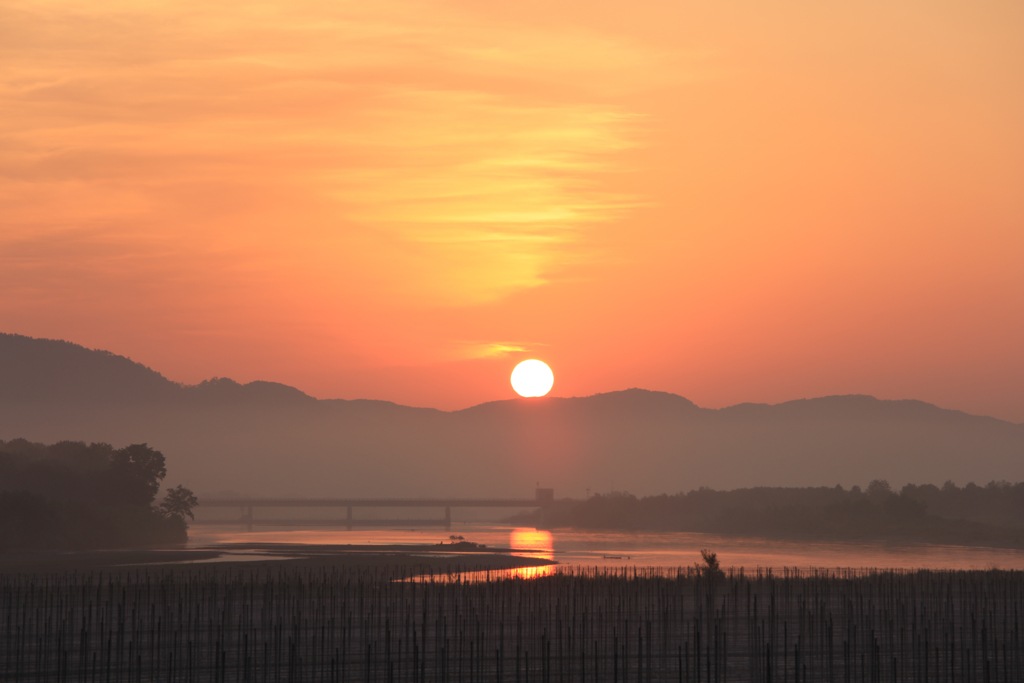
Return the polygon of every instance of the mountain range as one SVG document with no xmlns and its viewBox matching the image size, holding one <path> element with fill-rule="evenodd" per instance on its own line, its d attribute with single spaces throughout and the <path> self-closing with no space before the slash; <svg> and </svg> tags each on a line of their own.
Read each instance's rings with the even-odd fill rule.
<svg viewBox="0 0 1024 683">
<path fill-rule="evenodd" d="M 65 342 L 0 333 L 0 439 L 22 438 L 49 443 L 61 440 L 103 441 L 118 446 L 146 442 L 167 456 L 169 484 L 184 483 L 200 493 L 231 491 L 251 495 L 349 496 L 530 496 L 535 485 L 554 488 L 558 497 L 583 497 L 586 491 L 626 490 L 636 494 L 672 493 L 703 487 L 865 485 L 872 479 L 887 479 L 891 485 L 1024 479 L 1024 425 L 948 410 L 915 400 L 881 400 L 863 395 L 829 396 L 770 405 L 747 403 L 720 409 L 705 409 L 678 395 L 635 388 L 585 397 L 502 400 L 451 412 L 366 400 L 318 400 L 290 386 L 269 382 L 238 383 L 220 377 L 187 387 L 127 358 Z"/>
</svg>

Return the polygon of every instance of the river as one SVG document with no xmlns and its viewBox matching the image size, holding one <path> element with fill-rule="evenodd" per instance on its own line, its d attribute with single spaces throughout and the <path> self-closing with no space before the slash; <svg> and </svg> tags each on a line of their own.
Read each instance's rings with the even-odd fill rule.
<svg viewBox="0 0 1024 683">
<path fill-rule="evenodd" d="M 363 545 L 422 544 L 449 543 L 451 535 L 492 547 L 523 549 L 565 565 L 592 567 L 685 567 L 701 561 L 700 550 L 706 548 L 716 553 L 723 568 L 766 569 L 855 568 L 902 569 L 1024 569 L 1024 550 L 927 544 L 922 543 L 789 541 L 719 536 L 704 533 L 541 530 L 487 524 L 457 524 L 449 531 L 435 529 L 383 529 L 282 528 L 245 532 L 236 525 L 197 525 L 190 529 L 190 547 L 267 543 Z"/>
</svg>

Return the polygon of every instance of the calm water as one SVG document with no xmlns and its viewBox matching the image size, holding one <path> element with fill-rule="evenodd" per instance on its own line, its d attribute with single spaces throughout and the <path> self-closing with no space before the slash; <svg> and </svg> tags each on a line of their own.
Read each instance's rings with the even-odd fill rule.
<svg viewBox="0 0 1024 683">
<path fill-rule="evenodd" d="M 190 547 L 236 543 L 365 544 L 422 544 L 449 543 L 449 535 L 461 535 L 467 540 L 493 547 L 530 549 L 538 556 L 556 560 L 561 564 L 606 567 L 641 566 L 681 567 L 700 561 L 700 548 L 707 548 L 717 553 L 724 568 L 800 568 L 999 569 L 1024 569 L 1024 550 L 1001 549 L 923 544 L 802 542 L 726 537 L 709 534 L 670 532 L 586 532 L 563 530 L 546 531 L 497 525 L 458 524 L 449 531 L 435 529 L 297 529 L 293 528 L 244 532 L 237 525 L 195 526 L 190 530 Z M 536 575 L 548 572 L 535 569 L 522 574 Z"/>
</svg>

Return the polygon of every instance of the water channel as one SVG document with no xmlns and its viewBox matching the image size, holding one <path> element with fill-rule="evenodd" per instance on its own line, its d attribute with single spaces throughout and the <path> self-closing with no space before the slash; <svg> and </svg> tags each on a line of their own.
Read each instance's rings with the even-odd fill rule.
<svg viewBox="0 0 1024 683">
<path fill-rule="evenodd" d="M 720 536 L 712 534 L 673 532 L 578 531 L 566 529 L 540 530 L 502 525 L 468 523 L 455 525 L 450 531 L 433 528 L 419 529 L 269 528 L 248 532 L 235 525 L 196 525 L 190 531 L 190 547 L 229 547 L 236 544 L 384 545 L 424 545 L 451 542 L 452 536 L 494 548 L 513 548 L 556 561 L 561 565 L 592 567 L 688 567 L 701 560 L 700 549 L 706 548 L 716 553 L 723 568 L 751 570 L 862 568 L 895 569 L 1024 569 L 1024 550 L 915 543 L 794 541 Z M 535 568 L 530 571 L 517 570 L 523 576 L 542 575 L 551 571 Z M 226 555 L 224 559 L 245 559 Z"/>
</svg>

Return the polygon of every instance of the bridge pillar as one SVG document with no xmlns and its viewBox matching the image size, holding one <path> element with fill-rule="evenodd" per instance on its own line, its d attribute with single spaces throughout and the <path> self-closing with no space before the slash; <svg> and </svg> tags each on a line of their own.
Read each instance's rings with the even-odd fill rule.
<svg viewBox="0 0 1024 683">
<path fill-rule="evenodd" d="M 353 527 L 353 516 L 352 507 L 348 505 L 347 510 L 347 530 L 351 531 Z"/>
<path fill-rule="evenodd" d="M 451 527 L 451 507 L 449 506 L 445 508 L 445 517 L 444 521 L 446 530 L 450 531 Z"/>
</svg>

